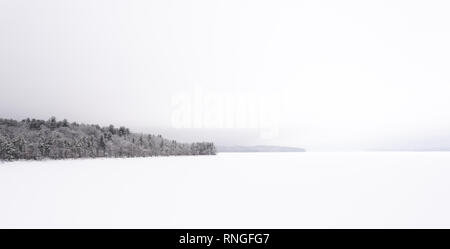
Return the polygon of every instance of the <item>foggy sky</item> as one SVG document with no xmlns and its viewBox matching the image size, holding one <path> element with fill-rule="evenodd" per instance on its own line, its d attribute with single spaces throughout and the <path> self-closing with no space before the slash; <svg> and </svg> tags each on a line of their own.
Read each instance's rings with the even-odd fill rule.
<svg viewBox="0 0 450 249">
<path fill-rule="evenodd" d="M 308 1 L 219 0 L 174 1 L 24 0 L 0 1 L 0 117 L 20 119 L 28 117 L 46 119 L 51 116 L 87 123 L 125 125 L 138 132 L 158 132 L 168 137 L 184 141 L 211 140 L 219 144 L 267 144 L 297 146 L 312 150 L 408 149 L 450 148 L 450 11 L 449 1 Z M 238 125 L 240 117 L 248 118 Z"/>
</svg>

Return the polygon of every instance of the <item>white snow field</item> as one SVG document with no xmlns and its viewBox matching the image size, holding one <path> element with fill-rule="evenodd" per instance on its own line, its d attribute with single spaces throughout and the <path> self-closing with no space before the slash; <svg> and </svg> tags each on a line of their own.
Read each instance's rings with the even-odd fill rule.
<svg viewBox="0 0 450 249">
<path fill-rule="evenodd" d="M 427 228 L 450 227 L 450 152 L 387 152 L 329 153 L 307 152 L 303 153 L 222 153 L 216 156 L 195 156 L 118 159 L 98 159 L 28 162 L 24 161 L 0 163 L 0 228 L 7 228 Z"/>
</svg>

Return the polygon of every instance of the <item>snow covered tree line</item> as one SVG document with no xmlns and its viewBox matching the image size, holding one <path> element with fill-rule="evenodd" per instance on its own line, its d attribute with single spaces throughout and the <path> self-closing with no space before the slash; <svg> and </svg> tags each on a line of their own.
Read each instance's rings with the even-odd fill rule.
<svg viewBox="0 0 450 249">
<path fill-rule="evenodd" d="M 0 119 L 0 160 L 14 160 L 18 159 L 37 160 L 47 158 L 55 159 L 76 158 L 115 157 L 141 157 L 158 156 L 181 155 L 216 155 L 216 150 L 214 144 L 209 142 L 193 143 L 179 143 L 174 140 L 165 139 L 160 135 L 156 135 L 132 133 L 128 128 L 122 126 L 117 128 L 112 125 L 105 127 L 101 127 L 97 125 L 79 124 L 75 122 L 70 123 L 66 120 L 58 121 L 53 117 L 46 121 L 42 120 L 30 119 L 19 121 L 8 119 Z"/>
</svg>

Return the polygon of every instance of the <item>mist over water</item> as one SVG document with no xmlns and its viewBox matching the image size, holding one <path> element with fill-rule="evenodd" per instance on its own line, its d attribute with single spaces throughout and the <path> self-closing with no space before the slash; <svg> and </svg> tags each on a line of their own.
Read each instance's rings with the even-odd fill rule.
<svg viewBox="0 0 450 249">
<path fill-rule="evenodd" d="M 22 0 L 0 2 L 0 15 L 0 117 L 17 119 L 30 118 L 47 119 L 52 116 L 77 122 L 131 127 L 136 132 L 164 131 L 164 136 L 174 139 L 194 141 L 190 133 L 218 144 L 262 144 L 304 147 L 313 150 L 420 149 L 450 149 L 449 79 L 450 35 L 449 2 L 442 0 L 428 2 L 399 0 L 370 2 L 352 1 L 297 1 L 285 0 L 278 2 L 261 0 L 225 1 L 94 1 Z"/>
</svg>

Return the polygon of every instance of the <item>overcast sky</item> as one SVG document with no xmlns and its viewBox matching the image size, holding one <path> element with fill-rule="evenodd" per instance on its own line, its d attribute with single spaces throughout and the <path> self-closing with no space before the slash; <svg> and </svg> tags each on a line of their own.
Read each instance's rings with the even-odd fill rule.
<svg viewBox="0 0 450 249">
<path fill-rule="evenodd" d="M 0 0 L 0 117 L 20 119 L 30 117 L 45 119 L 51 116 L 87 123 L 126 125 L 139 132 L 161 132 L 167 137 L 183 140 L 212 140 L 219 144 L 268 144 L 298 146 L 313 150 L 344 150 L 404 148 L 450 148 L 450 2 L 445 0 L 333 1 L 196 0 L 123 1 L 67 0 Z"/>
</svg>

